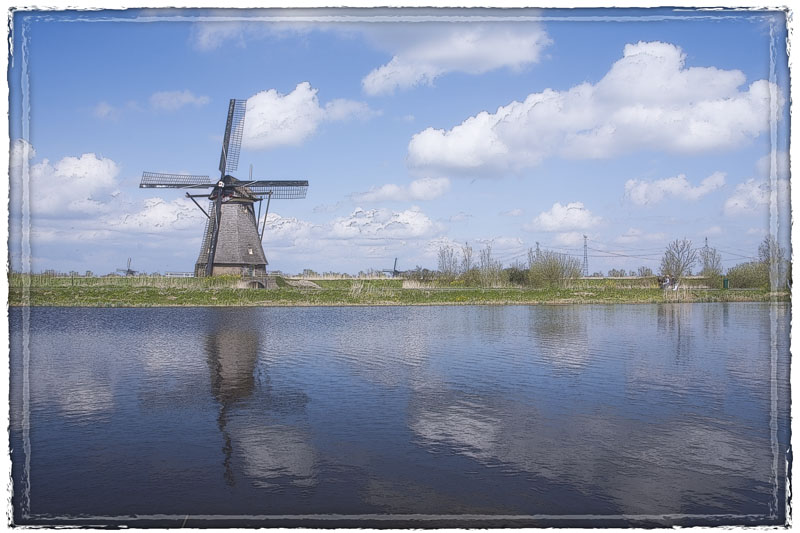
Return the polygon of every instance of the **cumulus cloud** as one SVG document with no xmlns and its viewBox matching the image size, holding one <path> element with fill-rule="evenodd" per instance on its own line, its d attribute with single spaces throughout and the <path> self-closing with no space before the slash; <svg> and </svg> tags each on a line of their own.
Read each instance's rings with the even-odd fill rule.
<svg viewBox="0 0 800 533">
<path fill-rule="evenodd" d="M 248 99 L 246 120 L 244 124 L 243 147 L 251 149 L 263 150 L 285 145 L 298 145 L 314 134 L 323 121 L 340 121 L 355 118 L 365 120 L 377 114 L 364 103 L 341 99 L 331 101 L 324 108 L 320 106 L 317 95 L 318 91 L 307 82 L 302 82 L 291 92 L 284 95 L 273 89 L 260 92 Z"/>
<path fill-rule="evenodd" d="M 379 187 L 373 187 L 368 192 L 354 194 L 352 197 L 354 201 L 359 202 L 406 201 L 418 201 L 431 200 L 441 196 L 450 188 L 450 181 L 446 178 L 423 178 L 411 182 L 408 186 L 401 186 L 393 184 L 386 184 Z"/>
<path fill-rule="evenodd" d="M 373 34 L 370 39 L 382 48 L 390 50 L 393 56 L 389 62 L 373 70 L 362 79 L 362 87 L 368 95 L 390 94 L 399 89 L 407 89 L 415 86 L 432 84 L 436 78 L 451 72 L 478 74 L 505 67 L 516 69 L 538 62 L 542 51 L 551 41 L 540 25 L 529 23 L 525 24 L 471 23 L 467 24 L 439 23 L 425 23 L 390 29 L 379 34 Z"/>
<path fill-rule="evenodd" d="M 681 174 L 677 176 L 654 181 L 634 180 L 628 180 L 625 185 L 626 196 L 635 204 L 640 205 L 656 204 L 662 201 L 666 196 L 670 196 L 687 200 L 694 201 L 722 187 L 725 183 L 725 173 L 717 172 L 704 179 L 699 185 L 694 187 L 690 184 L 685 175 Z"/>
<path fill-rule="evenodd" d="M 500 215 L 513 217 L 517 217 L 522 215 L 523 213 L 522 209 L 518 208 L 514 208 L 516 209 L 513 209 L 501 212 Z"/>
<path fill-rule="evenodd" d="M 112 192 L 117 185 L 116 177 L 119 173 L 119 166 L 111 159 L 99 157 L 93 153 L 87 153 L 77 157 L 64 157 L 54 164 L 46 159 L 30 167 L 29 174 L 31 197 L 31 215 L 50 218 L 72 213 L 93 214 L 108 211 L 109 208 L 102 200 Z"/>
<path fill-rule="evenodd" d="M 709 67 L 685 67 L 685 53 L 677 46 L 659 41 L 625 45 L 623 55 L 597 84 L 584 83 L 564 91 L 548 89 L 498 108 L 495 113 L 481 112 L 449 130 L 429 128 L 413 135 L 408 147 L 408 164 L 416 171 L 486 175 L 514 172 L 537 165 L 545 158 L 556 156 L 567 158 L 605 158 L 632 151 L 646 149 L 688 154 L 741 146 L 767 130 L 771 105 L 784 106 L 784 98 L 780 91 L 765 80 L 758 80 L 741 89 L 746 80 L 743 72 Z M 771 87 L 777 90 L 778 101 L 771 101 Z"/>
<path fill-rule="evenodd" d="M 330 223 L 329 236 L 335 238 L 358 239 L 404 239 L 422 237 L 433 233 L 442 228 L 416 207 L 399 212 L 395 212 L 385 209 L 377 209 L 365 210 L 357 207 L 349 216 L 336 218 Z"/>
<path fill-rule="evenodd" d="M 196 107 L 200 107 L 209 103 L 210 99 L 206 96 L 196 96 L 189 90 L 173 91 L 157 92 L 150 96 L 150 104 L 152 108 L 165 111 L 175 111 L 187 105 L 193 105 Z"/>
<path fill-rule="evenodd" d="M 573 202 L 563 205 L 557 202 L 552 207 L 549 211 L 542 212 L 534 219 L 528 229 L 550 232 L 569 232 L 575 230 L 583 230 L 592 228 L 602 221 L 602 217 L 593 215 L 589 210 L 585 208 L 583 202 Z"/>
<path fill-rule="evenodd" d="M 108 221 L 108 225 L 113 228 L 145 233 L 158 233 L 197 228 L 198 230 L 203 227 L 205 216 L 190 200 L 182 197 L 168 202 L 158 196 L 144 200 L 142 209 L 132 213 L 126 213 Z"/>
</svg>

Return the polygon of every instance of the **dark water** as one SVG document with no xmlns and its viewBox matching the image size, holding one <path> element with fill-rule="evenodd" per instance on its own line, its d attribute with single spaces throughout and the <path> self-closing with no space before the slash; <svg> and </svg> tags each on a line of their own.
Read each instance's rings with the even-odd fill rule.
<svg viewBox="0 0 800 533">
<path fill-rule="evenodd" d="M 211 309 L 32 309 L 26 332 L 22 309 L 11 308 L 11 428 L 15 522 L 163 525 L 441 526 L 784 523 L 785 515 L 786 447 L 788 443 L 789 305 L 739 304 Z"/>
</svg>

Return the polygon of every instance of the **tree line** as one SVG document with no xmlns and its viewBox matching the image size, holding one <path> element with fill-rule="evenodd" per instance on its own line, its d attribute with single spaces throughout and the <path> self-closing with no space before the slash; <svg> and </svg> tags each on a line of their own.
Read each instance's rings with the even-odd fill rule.
<svg viewBox="0 0 800 533">
<path fill-rule="evenodd" d="M 582 276 L 582 264 L 576 257 L 550 250 L 528 248 L 527 262 L 516 261 L 510 266 L 504 268 L 501 262 L 494 258 L 491 243 L 487 245 L 476 253 L 472 246 L 467 243 L 461 246 L 443 245 L 438 250 L 438 269 L 433 271 L 419 267 L 415 270 L 404 273 L 404 277 L 426 281 L 435 281 L 452 285 L 493 287 L 507 285 L 526 286 L 535 288 L 554 287 L 568 287 L 571 281 Z M 714 288 L 723 288 L 723 278 L 728 278 L 730 288 L 766 288 L 777 290 L 786 287 L 790 277 L 790 264 L 785 249 L 779 246 L 774 236 L 767 236 L 758 247 L 756 259 L 738 264 L 725 270 L 722 264 L 722 256 L 718 250 L 707 245 L 695 247 L 689 239 L 676 239 L 667 245 L 657 273 L 647 266 L 641 266 L 637 270 L 611 269 L 607 272 L 607 277 L 669 278 L 672 283 L 679 283 L 690 275 L 698 268 L 696 275 L 705 278 L 705 284 Z M 591 277 L 606 277 L 600 272 L 594 272 Z"/>
</svg>

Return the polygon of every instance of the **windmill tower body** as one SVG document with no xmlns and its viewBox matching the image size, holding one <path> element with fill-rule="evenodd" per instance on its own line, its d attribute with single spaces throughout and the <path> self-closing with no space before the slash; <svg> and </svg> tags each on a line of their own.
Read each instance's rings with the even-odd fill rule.
<svg viewBox="0 0 800 533">
<path fill-rule="evenodd" d="M 186 192 L 186 196 L 194 202 L 207 218 L 203 240 L 195 269 L 195 276 L 223 275 L 228 274 L 259 277 L 266 275 L 267 260 L 261 244 L 270 201 L 274 199 L 298 199 L 305 198 L 308 180 L 238 180 L 227 173 L 237 169 L 246 112 L 246 100 L 230 100 L 219 168 L 220 176 L 219 181 L 212 181 L 208 176 L 144 172 L 139 188 L 174 188 L 191 190 L 194 194 Z M 267 200 L 261 230 L 257 227 L 261 212 L 261 201 Z M 205 198 L 209 200 L 208 211 L 202 208 L 195 198 Z M 255 209 L 255 203 L 259 203 L 258 215 Z"/>
<path fill-rule="evenodd" d="M 246 191 L 245 187 L 238 187 L 232 196 L 222 200 L 218 239 L 211 275 L 223 275 L 227 274 L 238 275 L 261 276 L 266 275 L 267 260 L 261 243 L 254 205 L 256 199 Z M 195 269 L 195 276 L 202 276 L 207 270 L 209 250 L 216 227 L 216 213 L 213 208 L 209 210 L 211 217 L 207 220 L 204 236 Z"/>
</svg>

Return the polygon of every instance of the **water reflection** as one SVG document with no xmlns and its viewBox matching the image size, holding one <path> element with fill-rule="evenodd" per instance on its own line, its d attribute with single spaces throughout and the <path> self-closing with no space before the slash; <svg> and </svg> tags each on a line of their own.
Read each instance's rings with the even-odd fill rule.
<svg viewBox="0 0 800 533">
<path fill-rule="evenodd" d="M 678 360 L 679 360 L 692 354 L 692 337 L 693 339 L 691 316 L 694 306 L 687 304 L 665 304 L 657 306 L 657 320 L 658 330 L 662 335 L 662 339 L 667 341 L 670 345 L 671 351 Z"/>
<path fill-rule="evenodd" d="M 58 336 L 39 335 L 34 327 L 30 339 L 30 373 L 36 377 L 31 386 L 31 396 L 34 408 L 54 409 L 73 423 L 91 424 L 109 421 L 115 409 L 114 370 L 111 362 L 116 359 L 114 351 L 115 340 L 110 333 L 102 331 L 93 331 L 91 338 L 87 338 L 85 329 L 79 328 L 64 331 Z"/>
<path fill-rule="evenodd" d="M 315 483 L 315 453 L 309 442 L 310 436 L 308 430 L 298 426 L 298 415 L 303 413 L 307 399 L 305 394 L 289 390 L 274 390 L 270 383 L 266 365 L 258 366 L 264 325 L 253 314 L 222 311 L 211 323 L 210 331 L 204 342 L 208 362 L 212 393 L 219 406 L 217 424 L 223 439 L 223 456 L 224 478 L 227 484 L 234 485 L 236 481 L 234 462 L 239 460 L 242 474 L 252 485 L 263 487 L 273 486 L 273 481 L 285 478 L 290 483 L 300 486 L 309 486 Z"/>
<path fill-rule="evenodd" d="M 590 415 L 572 414 L 555 420 L 533 407 L 508 398 L 494 405 L 462 397 L 455 390 L 443 403 L 424 398 L 414 403 L 409 427 L 418 438 L 417 442 L 435 453 L 454 453 L 470 458 L 483 466 L 511 473 L 530 475 L 550 482 L 553 491 L 569 489 L 586 496 L 598 512 L 609 514 L 653 514 L 703 511 L 710 514 L 731 511 L 766 512 L 766 507 L 753 506 L 747 494 L 755 486 L 767 491 L 771 485 L 769 443 L 767 439 L 740 434 L 735 430 L 721 427 L 713 420 L 701 417 L 689 419 L 673 418 L 664 423 L 648 424 L 621 416 L 613 410 L 598 411 Z M 568 514 L 575 511 L 587 512 L 586 508 L 575 509 L 566 499 L 548 512 Z"/>
<path fill-rule="evenodd" d="M 115 310 L 39 310 L 31 338 L 32 501 L 36 512 L 59 516 L 120 516 L 159 513 L 243 515 L 330 513 L 358 515 L 379 513 L 596 514 L 767 514 L 773 501 L 782 502 L 788 428 L 789 308 L 734 304 L 726 305 L 504 307 Z M 12 330 L 12 384 L 20 383 L 19 332 Z M 776 420 L 770 393 L 776 355 L 779 402 Z M 12 428 L 19 428 L 19 409 L 12 411 Z M 17 469 L 21 459 L 18 445 L 12 457 Z M 769 441 L 776 421 L 778 445 Z M 772 465 L 779 465 L 777 492 Z"/>
<path fill-rule="evenodd" d="M 590 357 L 589 348 L 589 338 L 587 328 L 587 311 L 586 307 L 566 306 L 544 308 L 532 308 L 529 315 L 530 328 L 537 342 L 539 348 L 538 352 L 553 365 L 560 368 L 571 370 L 578 370 L 584 367 L 588 362 Z"/>
</svg>

